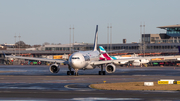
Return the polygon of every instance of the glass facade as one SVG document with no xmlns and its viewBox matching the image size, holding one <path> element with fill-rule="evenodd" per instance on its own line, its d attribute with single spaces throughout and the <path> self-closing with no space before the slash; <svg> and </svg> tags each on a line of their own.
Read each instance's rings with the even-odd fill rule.
<svg viewBox="0 0 180 101">
<path fill-rule="evenodd" d="M 180 36 L 180 28 L 167 28 L 167 35 L 174 37 L 176 37 Z"/>
<path fill-rule="evenodd" d="M 144 49 L 177 49 L 179 45 L 167 44 L 168 45 L 158 44 L 149 44 L 151 45 L 146 45 L 146 48 Z M 139 50 L 140 47 L 139 44 L 134 45 L 132 44 L 133 45 L 128 45 L 128 47 L 125 43 L 122 47 L 122 45 L 114 45 L 112 46 L 113 50 L 118 50 L 122 49 L 129 50 Z M 70 51 L 70 47 L 55 47 L 57 48 L 53 47 L 46 47 L 46 49 L 45 47 L 46 51 Z M 85 50 L 93 49 L 93 46 L 87 46 L 89 47 L 85 47 L 84 46 Z M 171 40 L 163 40 L 165 44 L 165 42 L 169 43 L 167 42 L 171 43 L 168 41 L 173 41 Z M 75 47 L 74 49 L 76 50 L 80 50 L 80 47 Z M 105 46 L 107 45 L 105 45 L 104 48 L 106 48 Z M 157 39 L 156 41 L 158 41 Z M 176 41 L 175 43 L 177 43 Z M 104 49 L 106 50 L 108 49 Z"/>
</svg>

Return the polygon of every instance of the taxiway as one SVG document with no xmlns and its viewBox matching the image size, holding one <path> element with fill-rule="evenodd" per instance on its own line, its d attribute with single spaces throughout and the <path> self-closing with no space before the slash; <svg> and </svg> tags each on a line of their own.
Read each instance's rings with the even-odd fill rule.
<svg viewBox="0 0 180 101">
<path fill-rule="evenodd" d="M 99 68 L 92 70 L 85 70 L 79 71 L 79 76 L 72 76 L 74 75 L 67 76 L 66 73 L 68 69 L 67 66 L 61 66 L 60 72 L 56 74 L 52 74 L 49 70 L 49 66 L 10 66 L 0 65 L 0 99 L 3 100 L 60 100 L 58 99 L 65 100 L 69 100 L 73 101 L 80 100 L 101 101 L 108 100 L 180 100 L 180 91 L 116 91 L 98 90 L 90 88 L 89 89 L 89 85 L 95 83 L 103 83 L 104 80 L 106 83 L 123 82 L 140 82 L 153 81 L 157 81 L 161 79 L 171 79 L 180 80 L 180 67 L 172 67 L 174 66 L 166 67 L 118 67 L 115 73 L 103 75 L 98 75 Z"/>
</svg>

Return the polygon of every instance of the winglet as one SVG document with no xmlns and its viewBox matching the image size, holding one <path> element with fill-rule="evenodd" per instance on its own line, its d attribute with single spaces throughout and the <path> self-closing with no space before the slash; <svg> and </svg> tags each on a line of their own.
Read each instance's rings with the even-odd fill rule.
<svg viewBox="0 0 180 101">
<path fill-rule="evenodd" d="M 96 25 L 96 29 L 94 42 L 94 49 L 92 50 L 96 51 L 97 50 L 97 46 L 98 36 L 98 25 Z"/>
</svg>

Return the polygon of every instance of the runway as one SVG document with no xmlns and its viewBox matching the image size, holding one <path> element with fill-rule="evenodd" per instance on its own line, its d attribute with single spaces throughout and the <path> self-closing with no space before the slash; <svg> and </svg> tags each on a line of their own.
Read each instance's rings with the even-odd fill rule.
<svg viewBox="0 0 180 101">
<path fill-rule="evenodd" d="M 123 100 L 162 100 L 180 100 L 180 91 L 114 91 L 98 90 L 90 88 L 89 89 L 89 85 L 95 83 L 103 83 L 104 80 L 106 83 L 123 82 L 138 82 L 153 81 L 157 81 L 161 79 L 171 79 L 180 80 L 180 67 L 172 67 L 174 66 L 166 67 L 118 67 L 115 73 L 103 75 L 98 75 L 99 68 L 92 70 L 85 70 L 79 71 L 79 76 L 71 76 L 73 75 L 67 76 L 66 74 L 68 69 L 67 66 L 61 66 L 60 72 L 56 74 L 52 74 L 49 70 L 48 66 L 41 66 L 35 65 L 31 66 L 10 66 L 0 65 L 0 100 L 36 100 L 38 101 L 45 100 L 80 101 L 78 100 L 99 101 L 112 100 L 116 101 Z"/>
</svg>

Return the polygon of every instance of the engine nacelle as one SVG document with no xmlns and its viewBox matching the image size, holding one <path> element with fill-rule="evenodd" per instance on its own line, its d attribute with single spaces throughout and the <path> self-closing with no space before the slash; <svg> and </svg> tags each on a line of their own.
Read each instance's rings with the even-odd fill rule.
<svg viewBox="0 0 180 101">
<path fill-rule="evenodd" d="M 149 63 L 149 60 L 147 59 L 141 59 L 141 61 L 139 62 L 144 63 Z"/>
<path fill-rule="evenodd" d="M 132 64 L 134 66 L 140 66 L 140 60 L 134 60 Z"/>
<path fill-rule="evenodd" d="M 117 67 L 113 64 L 108 64 L 105 68 L 105 69 L 107 73 L 111 73 L 115 72 L 116 68 Z"/>
<path fill-rule="evenodd" d="M 113 62 L 115 65 L 122 65 L 127 63 L 129 61 L 125 61 L 117 62 L 119 61 L 115 62 L 117 61 Z"/>
<path fill-rule="evenodd" d="M 53 73 L 58 73 L 60 69 L 60 66 L 57 64 L 52 64 L 49 68 L 50 72 Z"/>
</svg>

